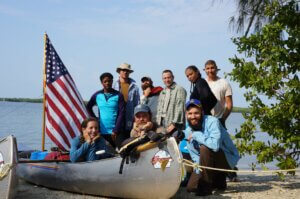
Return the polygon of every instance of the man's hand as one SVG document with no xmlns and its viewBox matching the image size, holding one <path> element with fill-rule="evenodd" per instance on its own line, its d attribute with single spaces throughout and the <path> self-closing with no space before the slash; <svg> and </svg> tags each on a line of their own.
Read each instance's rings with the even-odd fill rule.
<svg viewBox="0 0 300 199">
<path fill-rule="evenodd" d="M 175 128 L 175 125 L 173 123 L 171 124 L 167 127 L 167 133 L 168 133 L 172 132 Z"/>
<path fill-rule="evenodd" d="M 114 143 L 116 140 L 117 134 L 114 132 L 112 132 L 111 136 Z"/>
<path fill-rule="evenodd" d="M 144 96 L 147 97 L 149 96 L 151 92 L 151 88 L 149 87 L 145 89 L 144 92 Z"/>
</svg>

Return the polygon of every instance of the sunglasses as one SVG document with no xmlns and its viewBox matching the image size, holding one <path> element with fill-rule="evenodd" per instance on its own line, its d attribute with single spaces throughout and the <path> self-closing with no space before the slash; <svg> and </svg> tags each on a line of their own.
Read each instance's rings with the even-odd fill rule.
<svg viewBox="0 0 300 199">
<path fill-rule="evenodd" d="M 130 70 L 124 69 L 120 69 L 120 71 L 126 72 L 130 73 Z"/>
</svg>

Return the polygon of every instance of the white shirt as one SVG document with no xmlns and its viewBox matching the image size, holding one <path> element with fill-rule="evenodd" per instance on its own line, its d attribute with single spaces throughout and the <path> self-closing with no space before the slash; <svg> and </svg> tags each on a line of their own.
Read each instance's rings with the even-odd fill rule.
<svg viewBox="0 0 300 199">
<path fill-rule="evenodd" d="M 225 102 L 225 97 L 230 96 L 232 96 L 232 89 L 229 83 L 224 79 L 217 77 L 219 78 L 215 81 L 208 81 L 208 79 L 206 79 L 207 82 L 211 89 L 218 101 L 214 108 L 211 110 L 211 114 L 216 117 L 221 118 L 224 113 L 225 109 L 225 105 L 226 101 Z"/>
</svg>

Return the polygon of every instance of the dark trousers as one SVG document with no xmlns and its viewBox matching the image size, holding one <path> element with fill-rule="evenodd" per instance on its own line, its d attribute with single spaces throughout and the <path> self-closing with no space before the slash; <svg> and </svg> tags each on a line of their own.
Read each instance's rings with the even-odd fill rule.
<svg viewBox="0 0 300 199">
<path fill-rule="evenodd" d="M 208 169 L 202 169 L 201 173 L 197 175 L 194 171 L 188 183 L 187 188 L 188 191 L 204 192 L 210 194 L 214 188 L 224 190 L 227 188 L 226 179 L 226 172 L 216 171 Z M 224 153 L 221 149 L 217 152 L 215 152 L 210 149 L 204 145 L 200 145 L 200 165 L 209 167 L 226 169 L 230 169 L 230 168 L 228 164 Z"/>
<path fill-rule="evenodd" d="M 119 149 L 123 141 L 127 139 L 129 136 L 128 132 L 124 132 L 119 134 L 118 134 L 115 141 L 113 141 L 111 134 L 104 134 L 102 135 L 105 140 L 114 148 L 118 147 Z"/>
<path fill-rule="evenodd" d="M 120 149 L 124 140 L 128 139 L 130 136 L 130 131 L 128 132 L 129 131 L 125 131 L 121 133 L 117 136 L 116 141 L 116 146 Z"/>
<path fill-rule="evenodd" d="M 104 136 L 103 137 L 114 149 L 116 147 L 115 143 L 112 138 L 111 134 L 104 134 L 100 136 Z"/>
</svg>

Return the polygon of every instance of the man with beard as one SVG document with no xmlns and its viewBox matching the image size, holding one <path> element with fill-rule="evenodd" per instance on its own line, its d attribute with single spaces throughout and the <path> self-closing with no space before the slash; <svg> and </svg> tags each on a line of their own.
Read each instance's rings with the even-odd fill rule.
<svg viewBox="0 0 300 199">
<path fill-rule="evenodd" d="M 239 154 L 228 133 L 224 127 L 222 126 L 217 118 L 213 116 L 203 114 L 203 110 L 200 100 L 192 99 L 186 103 L 186 117 L 189 125 L 185 131 L 185 136 L 188 142 L 187 147 L 191 157 L 194 162 L 199 164 L 202 166 L 225 169 L 233 169 L 236 165 L 239 159 Z M 199 175 L 199 171 L 194 171 L 188 183 L 187 188 L 188 191 L 196 192 L 196 195 L 200 196 L 204 196 L 212 194 L 213 189 L 225 190 L 227 188 L 226 179 L 226 173 L 224 172 L 206 169 L 202 169 Z"/>
<path fill-rule="evenodd" d="M 153 82 L 151 78 L 147 76 L 145 76 L 141 78 L 141 87 L 143 91 L 143 95 L 141 96 L 140 101 L 141 104 L 146 104 L 150 108 L 152 115 L 151 121 L 154 122 L 156 121 L 157 108 L 159 95 L 163 88 L 159 86 L 155 87 L 153 86 Z"/>
</svg>

